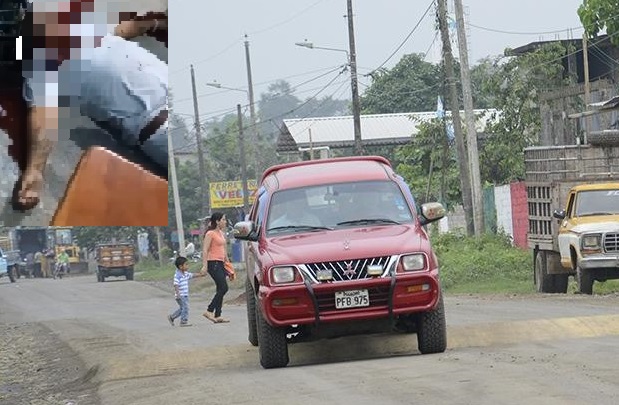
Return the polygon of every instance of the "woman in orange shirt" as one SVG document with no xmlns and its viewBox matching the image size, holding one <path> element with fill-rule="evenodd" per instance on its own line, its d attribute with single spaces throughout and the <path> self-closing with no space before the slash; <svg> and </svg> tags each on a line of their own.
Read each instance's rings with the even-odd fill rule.
<svg viewBox="0 0 619 405">
<path fill-rule="evenodd" d="M 204 238 L 202 250 L 203 265 L 215 282 L 216 286 L 216 293 L 203 316 L 215 323 L 226 323 L 230 320 L 221 317 L 223 298 L 228 290 L 224 265 L 224 261 L 228 260 L 224 230 L 226 229 L 227 224 L 226 215 L 220 212 L 214 212 L 210 218 L 210 223 Z"/>
</svg>

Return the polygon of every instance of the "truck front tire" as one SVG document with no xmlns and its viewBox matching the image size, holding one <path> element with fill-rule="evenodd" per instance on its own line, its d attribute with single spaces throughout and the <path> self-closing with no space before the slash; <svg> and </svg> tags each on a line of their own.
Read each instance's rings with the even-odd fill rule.
<svg viewBox="0 0 619 405">
<path fill-rule="evenodd" d="M 594 292 L 592 290 L 593 288 L 593 281 L 594 283 L 593 275 L 591 271 L 587 269 L 583 269 L 579 266 L 577 266 L 576 271 L 576 279 L 578 292 L 582 294 L 586 294 L 590 295 Z"/>
<path fill-rule="evenodd" d="M 256 321 L 256 308 L 255 295 L 250 280 L 246 277 L 245 286 L 247 307 L 248 333 L 248 340 L 252 346 L 258 346 L 257 322 Z"/>
<path fill-rule="evenodd" d="M 258 344 L 260 363 L 264 369 L 285 367 L 289 361 L 288 350 L 286 336 L 286 332 L 284 328 L 273 327 L 267 323 L 263 316 L 259 305 L 255 305 L 256 308 L 255 313 L 257 325 Z"/>
<path fill-rule="evenodd" d="M 12 266 L 10 267 L 9 267 L 7 272 L 10 282 L 13 283 L 16 281 L 16 273 L 15 268 L 16 267 Z"/>
<path fill-rule="evenodd" d="M 417 333 L 418 347 L 419 351 L 423 354 L 440 353 L 445 351 L 447 346 L 446 325 L 443 298 L 440 292 L 437 306 L 434 310 L 425 312 L 420 315 Z"/>
</svg>

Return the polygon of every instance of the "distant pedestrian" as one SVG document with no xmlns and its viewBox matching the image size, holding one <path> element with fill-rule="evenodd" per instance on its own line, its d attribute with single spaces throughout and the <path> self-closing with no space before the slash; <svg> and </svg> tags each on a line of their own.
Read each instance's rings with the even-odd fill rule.
<svg viewBox="0 0 619 405">
<path fill-rule="evenodd" d="M 229 261 L 226 246 L 226 240 L 224 231 L 227 226 L 227 220 L 225 214 L 218 212 L 214 212 L 210 218 L 210 223 L 204 237 L 202 258 L 203 262 L 203 270 L 206 269 L 215 282 L 216 286 L 216 293 L 203 316 L 215 323 L 227 323 L 229 320 L 221 316 L 224 295 L 228 292 L 228 287 L 226 279 L 227 275 L 224 265 L 224 261 Z"/>
<path fill-rule="evenodd" d="M 183 327 L 192 326 L 188 323 L 189 307 L 189 280 L 195 277 L 202 277 L 206 275 L 205 270 L 198 273 L 192 273 L 188 271 L 189 264 L 187 258 L 180 256 L 176 258 L 175 263 L 176 269 L 173 282 L 175 293 L 175 299 L 179 306 L 174 313 L 170 314 L 167 318 L 172 327 L 176 318 L 180 317 L 180 326 Z"/>
<path fill-rule="evenodd" d="M 35 277 L 43 277 L 42 268 L 42 261 L 43 255 L 41 251 L 37 251 L 34 255 L 34 273 Z"/>
</svg>

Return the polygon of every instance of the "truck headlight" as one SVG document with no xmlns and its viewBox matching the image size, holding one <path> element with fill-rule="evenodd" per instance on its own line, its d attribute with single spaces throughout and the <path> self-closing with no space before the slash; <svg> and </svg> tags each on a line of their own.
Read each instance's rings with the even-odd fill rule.
<svg viewBox="0 0 619 405">
<path fill-rule="evenodd" d="M 583 236 L 582 241 L 582 248 L 585 249 L 599 249 L 600 247 L 601 234 L 594 234 L 592 235 L 587 235 Z"/>
<path fill-rule="evenodd" d="M 285 267 L 276 267 L 271 269 L 271 277 L 272 281 L 276 284 L 289 283 L 293 282 L 295 279 L 295 271 L 294 267 L 287 266 Z"/>
<path fill-rule="evenodd" d="M 402 264 L 405 271 L 414 271 L 423 270 L 426 266 L 425 255 L 421 254 L 414 254 L 410 255 L 402 256 Z"/>
</svg>

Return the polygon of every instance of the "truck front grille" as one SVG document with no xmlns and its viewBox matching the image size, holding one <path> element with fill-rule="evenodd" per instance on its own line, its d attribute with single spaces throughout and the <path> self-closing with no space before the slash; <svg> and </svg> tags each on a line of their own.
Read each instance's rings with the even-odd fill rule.
<svg viewBox="0 0 619 405">
<path fill-rule="evenodd" d="M 356 280 L 368 278 L 367 269 L 367 265 L 379 265 L 383 266 L 383 270 L 385 270 L 390 260 L 390 256 L 386 256 L 380 257 L 359 259 L 355 259 L 347 261 L 339 261 L 312 263 L 306 264 L 305 267 L 314 279 L 318 278 L 316 273 L 320 270 L 331 270 L 333 281 L 343 281 Z"/>
<path fill-rule="evenodd" d="M 607 233 L 604 238 L 604 248 L 605 252 L 619 252 L 619 233 Z"/>
</svg>

